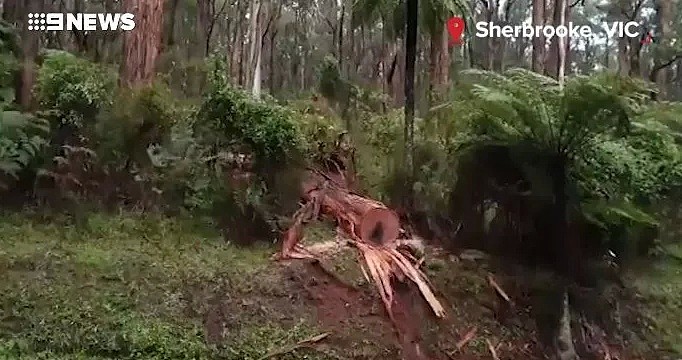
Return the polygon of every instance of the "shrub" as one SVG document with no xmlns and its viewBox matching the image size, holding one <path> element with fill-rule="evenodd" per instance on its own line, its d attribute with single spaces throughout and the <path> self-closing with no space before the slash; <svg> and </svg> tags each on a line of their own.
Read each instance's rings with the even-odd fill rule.
<svg viewBox="0 0 682 360">
<path fill-rule="evenodd" d="M 35 92 L 37 98 L 43 110 L 50 111 L 60 122 L 80 128 L 86 123 L 92 123 L 100 109 L 110 104 L 111 96 L 115 89 L 116 79 L 113 73 L 96 64 L 63 51 L 50 51 L 45 54 L 43 62 L 38 71 Z"/>
<path fill-rule="evenodd" d="M 300 147 L 300 139 L 293 118 L 293 113 L 287 109 L 275 103 L 255 100 L 248 94 L 229 85 L 225 73 L 218 68 L 214 72 L 198 116 L 197 131 L 203 140 L 220 148 L 225 148 L 237 145 L 247 145 L 254 154 L 261 166 L 271 166 L 278 163 L 283 164 Z"/>
<path fill-rule="evenodd" d="M 176 118 L 180 116 L 181 106 L 174 98 L 166 85 L 158 83 L 152 86 L 132 90 L 128 89 L 120 90 L 113 100 L 112 105 L 103 110 L 98 119 L 96 130 L 98 144 L 97 149 L 101 158 L 113 160 L 120 158 L 122 154 L 126 159 L 134 161 L 139 165 L 150 165 L 149 158 L 147 152 L 150 146 L 157 145 L 170 141 L 170 130 Z"/>
<path fill-rule="evenodd" d="M 14 180 L 18 179 L 19 173 L 22 169 L 26 168 L 39 152 L 46 143 L 45 137 L 49 130 L 45 121 L 29 115 L 13 111 L 3 111 L 0 106 L 0 190 L 8 190 L 10 180 Z"/>
</svg>

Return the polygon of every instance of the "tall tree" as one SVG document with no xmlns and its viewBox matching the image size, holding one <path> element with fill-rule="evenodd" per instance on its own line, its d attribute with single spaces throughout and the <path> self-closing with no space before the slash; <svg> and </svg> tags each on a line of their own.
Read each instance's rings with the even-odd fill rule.
<svg viewBox="0 0 682 360">
<path fill-rule="evenodd" d="M 405 94 L 404 121 L 404 133 L 406 148 L 406 167 L 411 175 L 414 170 L 414 128 L 415 106 L 415 67 L 417 51 L 418 13 L 419 7 L 418 0 L 405 0 L 406 9 L 405 36 L 405 75 L 404 90 Z"/>
<path fill-rule="evenodd" d="M 668 83 L 672 73 L 671 68 L 677 60 L 682 59 L 682 45 L 679 44 L 679 38 L 676 33 L 674 27 L 674 21 L 676 17 L 676 11 L 679 8 L 677 0 L 655 0 L 654 3 L 656 14 L 656 34 L 657 42 L 655 45 L 655 54 L 653 66 L 649 76 L 650 81 L 657 83 L 659 93 L 653 97 L 667 97 L 666 91 Z"/>
<path fill-rule="evenodd" d="M 547 58 L 546 69 L 547 74 L 559 80 L 562 65 L 561 54 L 563 52 L 565 56 L 568 52 L 568 47 L 571 41 L 567 41 L 568 33 L 566 37 L 561 37 L 556 35 L 552 38 Z M 554 0 L 553 2 L 552 25 L 556 28 L 565 24 L 568 10 L 568 4 L 566 0 Z M 564 72 L 565 70 L 565 63 L 564 66 Z"/>
<path fill-rule="evenodd" d="M 149 85 L 154 79 L 157 59 L 161 49 L 162 41 L 163 17 L 163 0 L 124 0 L 125 11 L 135 15 L 135 29 L 125 33 L 123 42 L 124 58 L 122 65 L 120 79 L 123 86 L 130 86 Z"/>
<path fill-rule="evenodd" d="M 28 30 L 27 18 L 28 13 L 36 13 L 43 12 L 44 8 L 44 0 L 18 0 L 4 3 L 2 16 L 7 22 L 12 24 L 21 31 L 19 31 L 21 42 L 21 65 L 15 81 L 15 101 L 22 109 L 31 109 L 33 101 L 32 90 L 35 79 L 35 59 L 38 53 L 40 45 L 40 31 Z"/>
<path fill-rule="evenodd" d="M 533 71 L 541 74 L 544 73 L 545 63 L 544 59 L 545 57 L 545 38 L 541 33 L 533 39 L 532 46 L 532 58 L 531 65 Z M 535 27 L 545 25 L 545 14 L 546 0 L 533 0 L 532 5 L 532 25 Z"/>
</svg>

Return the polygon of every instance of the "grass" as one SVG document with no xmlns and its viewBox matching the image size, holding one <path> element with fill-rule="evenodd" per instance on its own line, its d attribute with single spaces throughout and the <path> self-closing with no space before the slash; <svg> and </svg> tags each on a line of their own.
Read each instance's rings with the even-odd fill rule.
<svg viewBox="0 0 682 360">
<path fill-rule="evenodd" d="M 674 244 L 665 247 L 662 259 L 658 261 L 645 271 L 641 271 L 633 283 L 646 304 L 644 311 L 646 331 L 649 335 L 650 340 L 659 344 L 665 350 L 678 356 L 682 355 L 682 244 Z"/>
<path fill-rule="evenodd" d="M 277 279 L 268 278 L 265 272 L 273 249 L 266 247 L 244 249 L 227 244 L 216 234 L 202 230 L 193 224 L 164 218 L 128 215 L 114 217 L 92 214 L 79 227 L 63 221 L 41 223 L 16 215 L 0 219 L 0 273 L 3 279 L 0 283 L 0 359 L 257 359 L 276 347 L 293 343 L 313 334 L 316 330 L 307 319 L 295 319 L 287 325 L 270 320 L 273 309 L 239 315 L 218 345 L 207 345 L 206 315 L 215 309 L 230 308 L 239 311 L 238 302 L 249 297 L 277 292 Z M 220 322 L 225 317 L 218 311 Z"/>
</svg>

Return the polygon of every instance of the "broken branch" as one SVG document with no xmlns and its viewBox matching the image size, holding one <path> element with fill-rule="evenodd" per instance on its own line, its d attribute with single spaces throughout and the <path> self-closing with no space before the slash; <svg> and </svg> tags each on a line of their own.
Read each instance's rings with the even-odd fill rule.
<svg viewBox="0 0 682 360">
<path fill-rule="evenodd" d="M 277 350 L 267 354 L 257 360 L 265 360 L 279 355 L 283 355 L 294 351 L 304 347 L 309 347 L 318 342 L 324 339 L 330 335 L 330 333 L 324 333 L 305 339 L 293 345 L 288 346 Z"/>
</svg>

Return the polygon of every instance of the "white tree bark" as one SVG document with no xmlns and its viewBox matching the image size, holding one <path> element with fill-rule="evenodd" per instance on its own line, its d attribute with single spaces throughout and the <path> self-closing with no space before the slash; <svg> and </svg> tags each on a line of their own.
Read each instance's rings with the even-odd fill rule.
<svg viewBox="0 0 682 360">
<path fill-rule="evenodd" d="M 558 57 L 559 62 L 558 67 L 558 77 L 559 85 L 562 90 L 565 80 L 566 54 L 567 56 L 566 45 L 567 37 L 558 37 Z M 567 7 L 566 0 L 556 0 L 556 6 L 560 6 L 560 26 L 566 26 L 566 13 Z"/>
<path fill-rule="evenodd" d="M 259 45 L 257 49 L 257 58 L 254 73 L 253 79 L 252 96 L 257 99 L 260 99 L 261 95 L 261 68 L 262 50 L 262 46 Z"/>
<path fill-rule="evenodd" d="M 253 86 L 253 76 L 255 72 L 255 65 L 257 58 L 257 54 L 256 52 L 259 48 L 260 39 L 259 32 L 259 16 L 261 5 L 261 0 L 253 0 L 251 10 L 249 14 L 250 25 L 249 28 L 249 42 L 250 48 L 248 60 L 247 81 L 249 85 Z"/>
</svg>

